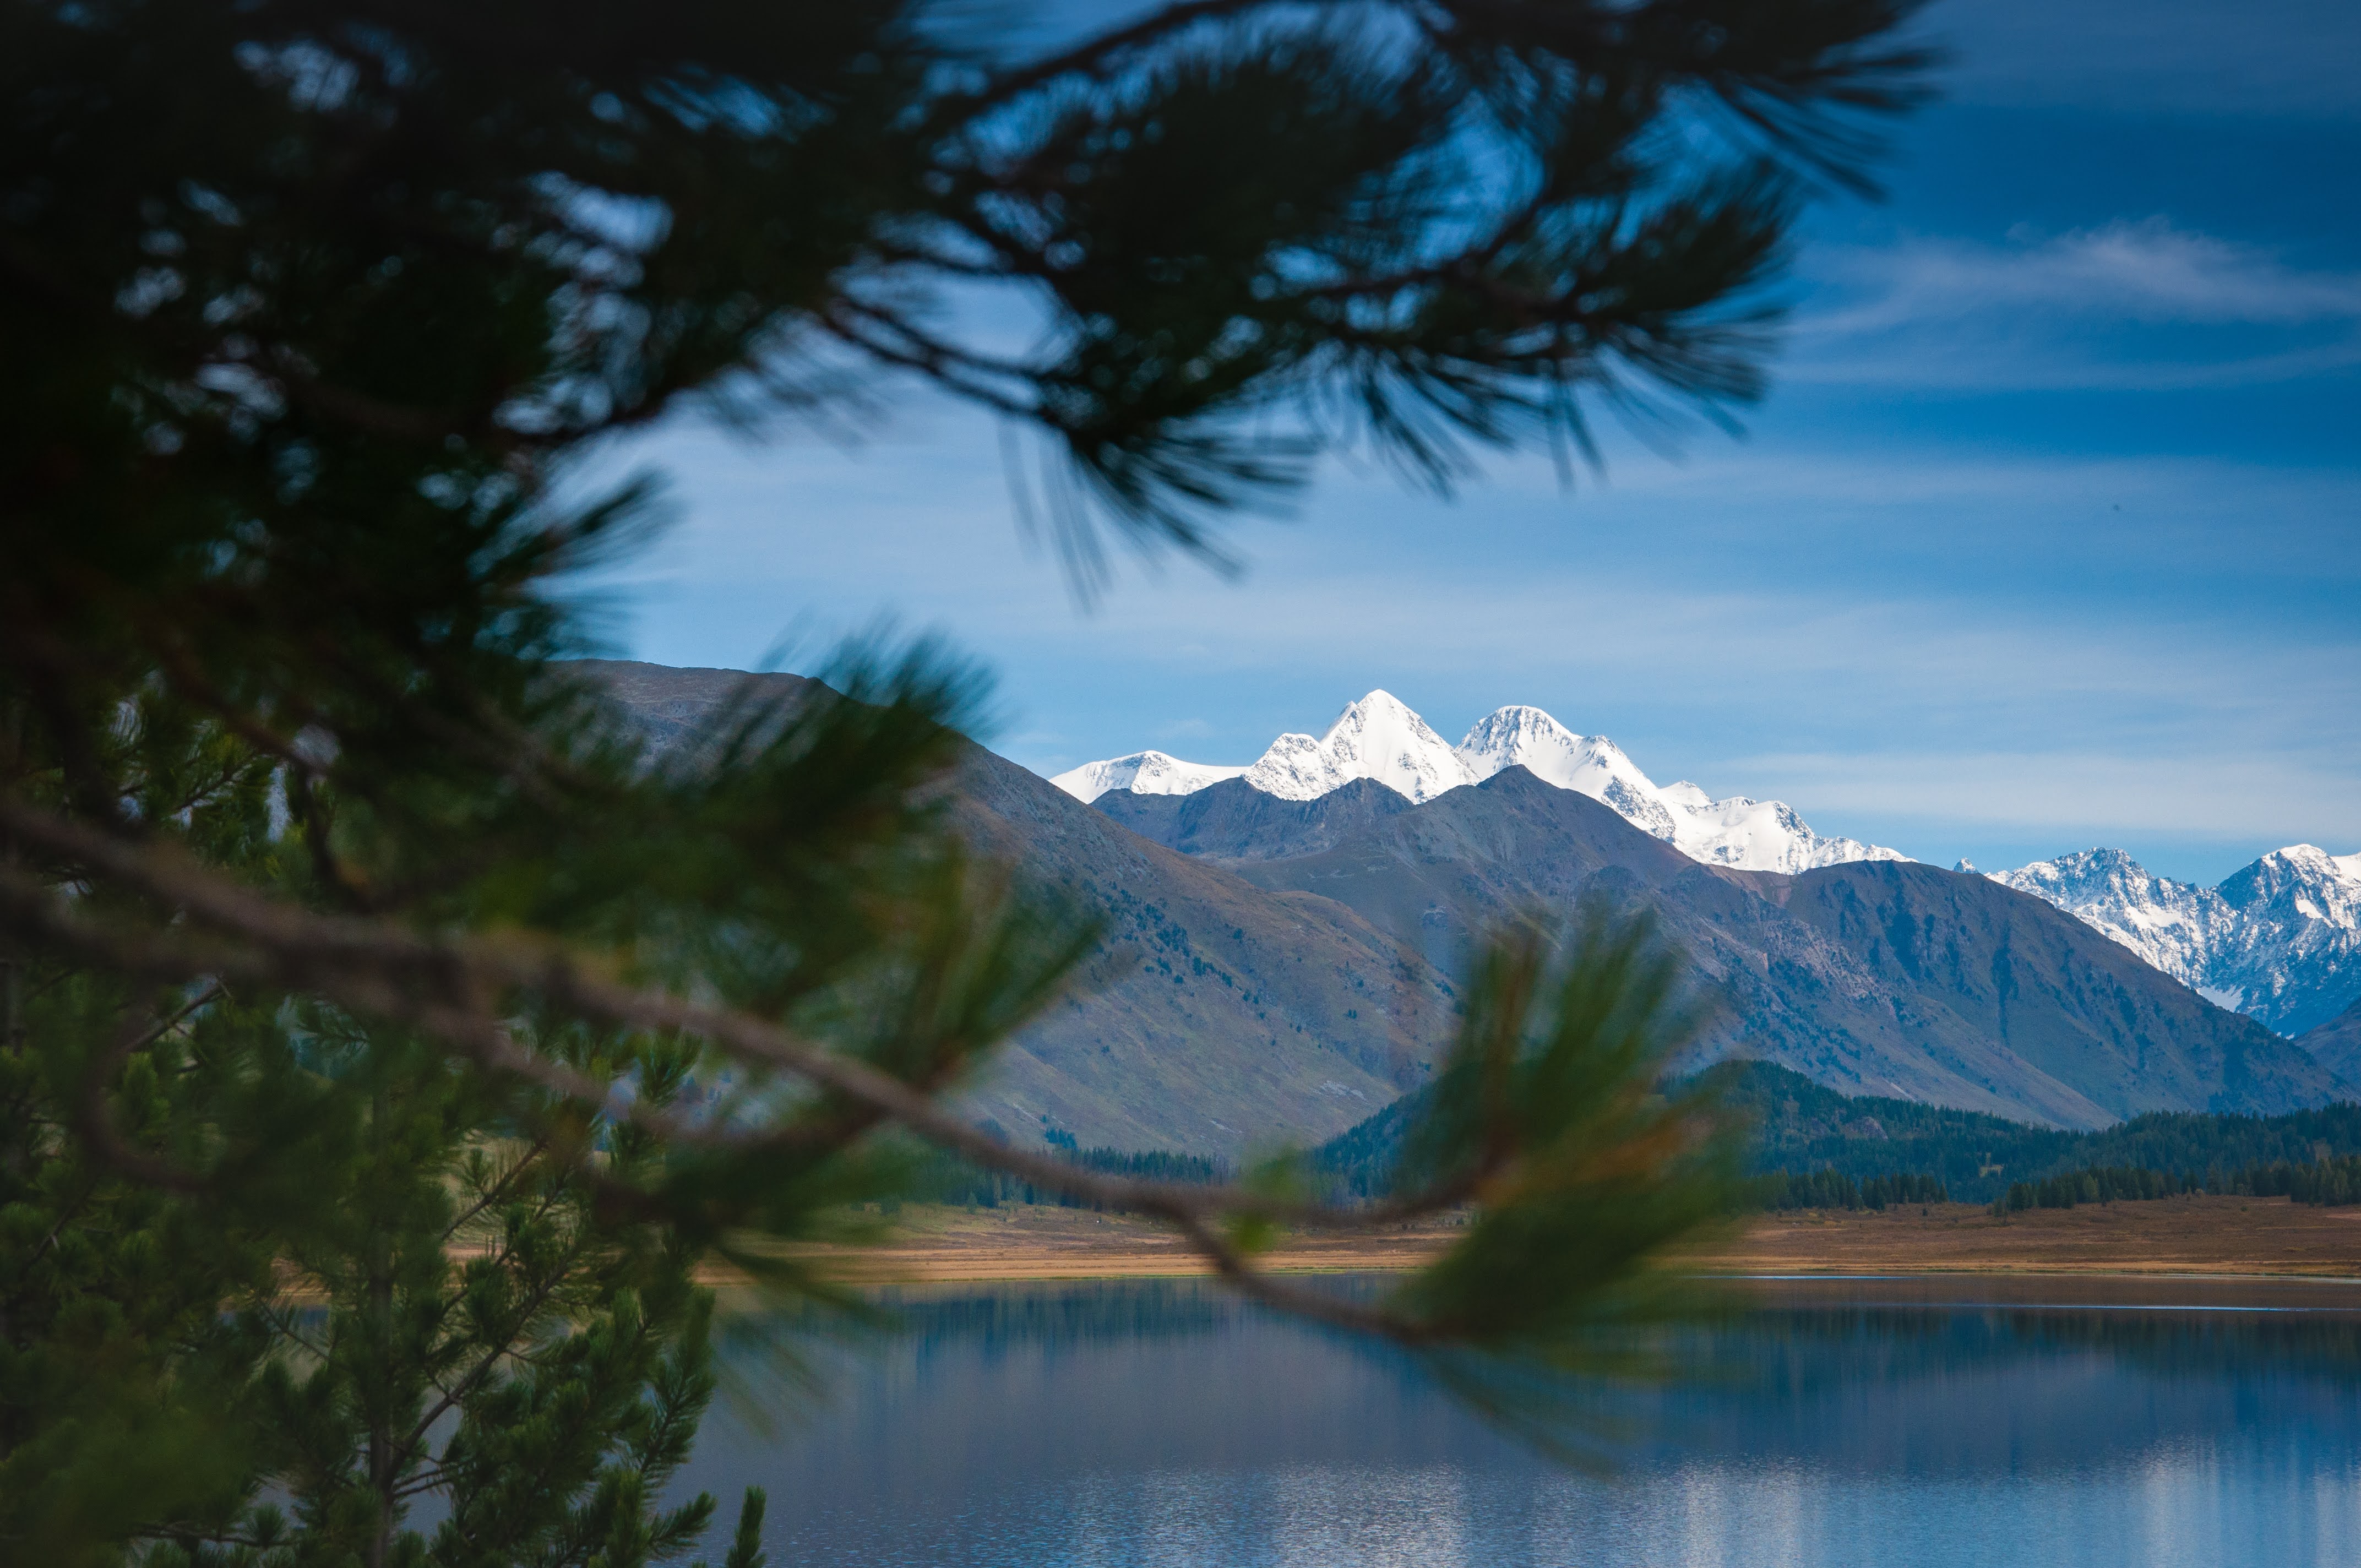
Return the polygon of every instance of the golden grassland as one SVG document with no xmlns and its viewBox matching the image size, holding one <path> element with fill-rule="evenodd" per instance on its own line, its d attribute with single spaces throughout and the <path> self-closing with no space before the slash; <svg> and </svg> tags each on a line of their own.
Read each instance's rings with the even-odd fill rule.
<svg viewBox="0 0 2361 1568">
<path fill-rule="evenodd" d="M 1807 1211 L 1754 1216 L 1681 1256 L 1678 1266 L 1698 1273 L 1758 1275 L 2019 1274 L 2361 1277 L 2361 1209 L 2322 1209 L 2269 1199 L 2200 1196 L 2025 1212 L 2000 1221 L 1978 1205 L 1952 1204 L 1854 1212 Z M 879 1246 L 814 1249 L 804 1255 L 833 1277 L 862 1283 L 1188 1276 L 1211 1269 L 1172 1234 L 1143 1219 L 1067 1209 L 1010 1205 L 986 1211 L 914 1205 L 891 1217 L 891 1230 Z M 1413 1269 L 1451 1243 L 1454 1227 L 1429 1225 L 1370 1233 L 1289 1235 L 1263 1261 L 1281 1272 L 1350 1272 Z"/>
</svg>

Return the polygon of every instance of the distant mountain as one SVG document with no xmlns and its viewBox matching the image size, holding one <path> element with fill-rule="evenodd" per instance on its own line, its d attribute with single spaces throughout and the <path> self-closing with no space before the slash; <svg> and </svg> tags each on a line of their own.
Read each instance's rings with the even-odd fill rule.
<svg viewBox="0 0 2361 1568">
<path fill-rule="evenodd" d="M 1088 1145 L 1242 1156 L 1282 1143 L 1318 1143 L 1421 1082 L 1451 1025 L 1451 989 L 1421 956 L 1342 906 L 1313 895 L 1272 894 L 1130 833 L 1022 767 L 975 746 L 953 783 L 969 834 L 1043 883 L 1080 898 L 1107 921 L 1107 934 L 1071 996 L 1018 1036 L 968 1095 L 973 1113 L 1019 1135 L 1056 1128 Z M 744 681 L 790 694 L 809 684 L 801 678 L 589 660 L 579 667 L 603 679 L 623 707 L 661 743 L 676 743 Z"/>
<path fill-rule="evenodd" d="M 1199 823 L 1195 850 L 1272 892 L 1313 892 L 1351 907 L 1449 972 L 1487 923 L 1526 908 L 1566 910 L 1589 894 L 1654 911 L 1726 1009 L 1704 1053 L 1773 1059 L 1844 1092 L 1876 1092 L 2066 1126 L 2096 1126 L 2151 1109 L 2284 1112 L 2347 1092 L 2336 1077 L 2255 1022 L 2221 1011 L 2067 914 L 1989 881 L 1904 861 L 1854 862 L 1788 876 L 1699 864 L 1584 795 L 1547 785 L 1520 765 L 1421 806 L 1339 826 L 1310 814 L 1293 826 L 1303 851 L 1289 856 L 1262 822 L 1257 839 L 1223 841 Z"/>
<path fill-rule="evenodd" d="M 1112 792 L 1162 795 L 1192 794 L 1233 779 L 1279 801 L 1318 800 L 1357 780 L 1374 781 L 1415 805 L 1520 765 L 1551 784 L 1598 799 L 1641 829 L 1698 861 L 1752 870 L 1792 872 L 1858 861 L 1905 859 L 1894 850 L 1816 833 L 1787 806 L 1741 795 L 1717 800 L 1693 783 L 1657 786 L 1609 739 L 1575 734 L 1536 707 L 1506 706 L 1479 720 L 1455 748 L 1400 700 L 1379 689 L 1346 707 L 1323 735 L 1282 734 L 1254 764 L 1242 768 L 1182 762 L 1155 751 L 1085 764 L 1051 780 L 1081 800 L 1100 804 Z M 1154 811 L 1142 820 L 1166 820 Z"/>
<path fill-rule="evenodd" d="M 1768 1058 L 1845 1093 L 1877 1093 L 2065 1126 L 2092 1127 L 2155 1108 L 2279 1113 L 2351 1092 L 2318 1062 L 2254 1021 L 2219 1010 L 2052 905 L 1988 880 L 1901 861 L 1854 861 L 1789 875 L 1700 861 L 1587 794 L 1543 782 L 1521 761 L 1419 803 L 1372 776 L 1297 801 L 1257 789 L 1241 774 L 1179 795 L 1104 791 L 1097 808 L 978 747 L 948 782 L 969 835 L 1035 880 L 1099 910 L 1109 930 L 1074 993 L 1021 1035 L 967 1095 L 972 1115 L 1010 1129 L 1071 1132 L 1082 1144 L 1239 1156 L 1281 1142 L 1319 1143 L 1422 1082 L 1454 1027 L 1452 977 L 1488 922 L 1531 907 L 1564 911 L 1591 894 L 1657 915 L 1723 1013 L 1696 1058 Z M 730 672 L 592 663 L 625 708 L 657 740 L 675 743 L 746 677 Z M 805 684 L 785 675 L 754 678 L 792 693 Z"/>
<path fill-rule="evenodd" d="M 1993 880 L 2065 908 L 2224 1007 L 2251 1014 L 2283 1035 L 2297 1036 L 2325 1023 L 2361 997 L 2361 855 L 2336 857 L 2311 845 L 2295 845 L 2265 855 L 2212 889 L 2155 876 L 2120 850 L 2092 849 L 1991 875 Z"/>
<path fill-rule="evenodd" d="M 1155 749 L 1087 764 L 1051 778 L 1051 784 L 1087 803 L 1112 790 L 1148 795 L 1183 795 L 1237 776 L 1246 769 L 1184 762 Z"/>
</svg>

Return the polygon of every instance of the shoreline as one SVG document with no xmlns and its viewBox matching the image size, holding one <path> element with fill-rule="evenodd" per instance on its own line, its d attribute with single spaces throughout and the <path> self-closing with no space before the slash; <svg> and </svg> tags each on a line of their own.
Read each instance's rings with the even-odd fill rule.
<svg viewBox="0 0 2361 1568">
<path fill-rule="evenodd" d="M 2361 1209 L 2312 1209 L 2284 1199 L 2194 1196 L 2019 1213 L 1999 1221 L 1978 1204 L 1927 1205 L 1876 1212 L 1797 1211 L 1752 1216 L 1716 1241 L 1668 1260 L 1680 1272 L 1755 1281 L 1815 1278 L 2026 1277 L 2361 1281 Z M 914 1205 L 891 1218 L 894 1229 L 878 1245 L 798 1248 L 793 1255 L 847 1285 L 1205 1277 L 1214 1269 L 1171 1234 L 1137 1218 L 1051 1208 L 957 1209 Z M 1263 1255 L 1264 1267 L 1289 1274 L 1404 1272 L 1423 1266 L 1456 1239 L 1456 1226 L 1422 1226 L 1378 1233 L 1289 1236 Z"/>
</svg>

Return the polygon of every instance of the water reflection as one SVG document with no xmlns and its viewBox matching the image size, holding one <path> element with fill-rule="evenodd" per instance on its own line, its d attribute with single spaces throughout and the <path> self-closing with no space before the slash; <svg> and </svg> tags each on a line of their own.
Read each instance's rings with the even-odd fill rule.
<svg viewBox="0 0 2361 1568">
<path fill-rule="evenodd" d="M 2361 1294 L 2352 1288 L 2070 1282 L 1816 1281 L 1761 1290 L 1754 1310 L 1673 1338 L 1667 1349 L 1706 1376 L 1619 1400 L 1639 1435 L 1612 1477 L 1571 1475 L 1478 1422 L 1407 1361 L 1270 1319 L 1198 1282 L 1153 1281 L 901 1293 L 906 1332 L 834 1369 L 832 1402 L 789 1431 L 763 1432 L 718 1411 L 691 1482 L 727 1493 L 752 1481 L 770 1489 L 774 1563 L 1174 1565 L 1244 1568 L 1489 1564 L 2283 1564 L 2361 1561 Z"/>
</svg>

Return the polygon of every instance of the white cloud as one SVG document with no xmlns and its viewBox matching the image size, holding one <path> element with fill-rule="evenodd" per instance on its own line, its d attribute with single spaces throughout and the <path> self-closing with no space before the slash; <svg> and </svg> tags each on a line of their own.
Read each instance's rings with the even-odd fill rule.
<svg viewBox="0 0 2361 1568">
<path fill-rule="evenodd" d="M 2008 248 L 1958 240 L 1919 237 L 1875 252 L 1845 252 L 1838 269 L 1883 284 L 1881 299 L 1810 323 L 1822 332 L 1864 331 L 1992 308 L 2048 307 L 2108 319 L 2149 322 L 2299 323 L 2361 320 L 2361 274 L 2300 270 L 2287 266 L 2268 251 L 2176 227 L 2161 216 L 2137 222 L 2120 221 L 2047 237 L 2023 235 Z"/>
<path fill-rule="evenodd" d="M 1903 384 L 2128 387 L 2215 385 L 2290 379 L 2361 362 L 2361 273 L 2295 268 L 2264 249 L 2180 228 L 2160 217 L 2113 223 L 2048 236 L 2020 235 L 2003 247 L 1948 237 L 1918 237 L 1875 248 L 1830 247 L 1812 254 L 1812 270 L 1836 302 L 1800 315 L 1782 378 L 1801 381 L 1869 381 Z"/>
</svg>

